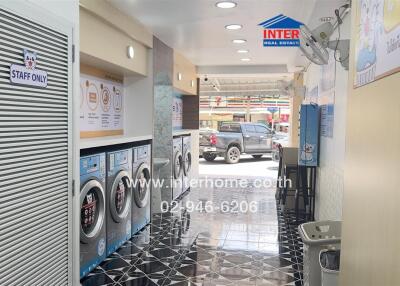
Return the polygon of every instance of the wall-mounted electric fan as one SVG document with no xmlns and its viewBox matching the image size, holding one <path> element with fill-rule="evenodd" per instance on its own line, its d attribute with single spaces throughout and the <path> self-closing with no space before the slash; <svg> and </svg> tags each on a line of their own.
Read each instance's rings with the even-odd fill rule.
<svg viewBox="0 0 400 286">
<path fill-rule="evenodd" d="M 282 80 L 278 80 L 278 85 L 280 90 L 283 96 L 284 95 L 290 97 L 292 97 L 295 93 L 299 96 L 304 96 L 306 92 L 306 90 L 305 86 L 297 86 L 295 85 L 293 80 L 289 81 Z"/>
<path fill-rule="evenodd" d="M 319 65 L 323 65 L 328 63 L 329 57 L 328 48 L 334 50 L 335 52 L 339 52 L 339 58 L 338 60 L 344 68 L 344 69 L 348 70 L 349 66 L 349 50 L 350 40 L 329 40 L 334 31 L 334 27 L 332 23 L 326 22 L 311 31 L 308 27 L 304 25 L 300 26 L 300 48 L 304 55 L 312 62 Z"/>
</svg>

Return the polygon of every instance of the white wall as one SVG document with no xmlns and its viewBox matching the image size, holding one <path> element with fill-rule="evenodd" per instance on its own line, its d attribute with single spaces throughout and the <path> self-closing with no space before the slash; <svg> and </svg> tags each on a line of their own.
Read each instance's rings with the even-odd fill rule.
<svg viewBox="0 0 400 286">
<path fill-rule="evenodd" d="M 136 77 L 124 77 L 125 114 L 124 122 L 125 126 L 124 128 L 126 136 L 136 136 L 153 135 L 153 49 L 147 49 L 148 63 L 148 76 L 144 77 L 140 76 Z"/>
<path fill-rule="evenodd" d="M 51 13 L 56 15 L 70 22 L 70 23 L 79 24 L 79 0 L 24 0 L 38 6 L 50 12 Z M 75 26 L 79 28 L 79 25 Z"/>
<path fill-rule="evenodd" d="M 336 66 L 336 77 L 334 107 L 334 121 L 333 138 L 320 136 L 320 165 L 317 171 L 316 209 L 316 220 L 325 220 L 327 219 L 340 220 L 342 217 L 342 206 L 344 183 L 345 138 L 347 103 L 348 73 L 337 61 Z M 304 82 L 308 89 L 312 89 L 319 84 L 321 77 L 321 66 L 312 64 L 306 73 Z M 348 39 L 350 27 L 350 17 L 346 17 L 341 28 L 341 39 Z M 332 39 L 336 39 L 337 32 L 333 35 Z"/>
</svg>

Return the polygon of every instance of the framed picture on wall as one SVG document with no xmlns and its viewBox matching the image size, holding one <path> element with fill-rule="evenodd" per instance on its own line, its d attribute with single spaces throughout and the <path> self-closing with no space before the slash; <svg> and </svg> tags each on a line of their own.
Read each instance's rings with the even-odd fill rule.
<svg viewBox="0 0 400 286">
<path fill-rule="evenodd" d="M 355 39 L 355 61 L 354 86 L 359 87 L 394 73 L 400 71 L 400 0 L 357 0 L 356 21 L 357 27 Z"/>
</svg>

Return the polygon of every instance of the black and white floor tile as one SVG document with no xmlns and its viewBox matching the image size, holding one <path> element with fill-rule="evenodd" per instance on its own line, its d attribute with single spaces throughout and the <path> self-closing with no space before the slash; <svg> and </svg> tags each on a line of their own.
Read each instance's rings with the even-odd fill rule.
<svg viewBox="0 0 400 286">
<path fill-rule="evenodd" d="M 302 243 L 297 230 L 297 224 L 293 216 L 282 213 L 276 206 L 274 190 L 270 189 L 258 190 L 251 189 L 227 190 L 219 188 L 202 190 L 202 192 L 193 192 L 183 199 L 182 204 L 189 200 L 211 200 L 215 205 L 224 200 L 258 201 L 258 212 L 252 213 L 190 212 L 155 214 L 150 224 L 109 257 L 91 273 L 80 282 L 84 286 L 99 286 L 103 285 L 124 286 L 228 286 L 274 286 L 287 285 L 302 286 Z"/>
</svg>

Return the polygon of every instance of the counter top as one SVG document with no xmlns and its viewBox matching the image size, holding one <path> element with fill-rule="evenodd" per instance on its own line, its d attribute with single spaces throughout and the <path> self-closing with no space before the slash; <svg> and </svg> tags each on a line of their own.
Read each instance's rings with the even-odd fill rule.
<svg viewBox="0 0 400 286">
<path fill-rule="evenodd" d="M 195 131 L 198 131 L 198 129 L 180 129 L 178 130 L 173 130 L 173 135 L 176 136 L 188 134 L 190 134 Z"/>
<path fill-rule="evenodd" d="M 86 149 L 90 148 L 107 146 L 112 145 L 141 141 L 148 140 L 152 139 L 152 135 L 145 135 L 141 136 L 110 136 L 106 137 L 90 138 L 80 139 L 80 149 Z"/>
</svg>

